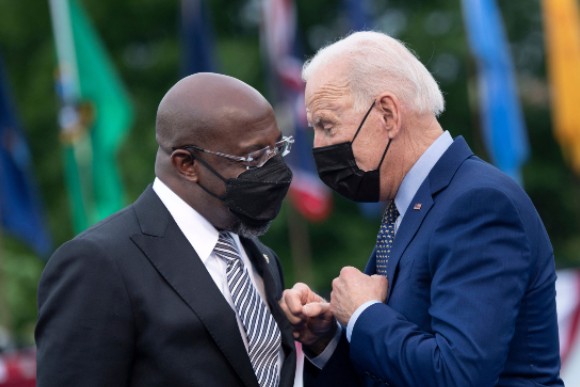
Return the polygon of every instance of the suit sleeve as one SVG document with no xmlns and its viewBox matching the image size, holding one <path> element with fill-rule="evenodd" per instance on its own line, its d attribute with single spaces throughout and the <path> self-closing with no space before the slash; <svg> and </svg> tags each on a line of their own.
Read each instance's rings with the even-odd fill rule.
<svg viewBox="0 0 580 387">
<path fill-rule="evenodd" d="M 332 356 L 323 368 L 319 369 L 315 366 L 306 358 L 304 362 L 304 387 L 323 387 L 346 386 L 354 387 L 363 385 L 360 377 L 350 360 L 349 355 L 349 345 L 344 333 L 343 333 L 339 342 Z"/>
<path fill-rule="evenodd" d="M 520 303 L 529 277 L 530 246 L 517 208 L 508 197 L 492 188 L 467 193 L 457 198 L 430 235 L 428 256 L 431 273 L 430 314 L 432 331 L 422 331 L 401 314 L 384 304 L 375 304 L 363 312 L 354 326 L 351 342 L 351 358 L 358 368 L 366 371 L 391 385 L 452 386 L 491 386 L 496 384 L 508 354 L 509 344 L 513 336 Z"/>
<path fill-rule="evenodd" d="M 50 259 L 44 271 L 39 285 L 38 294 L 39 318 L 35 333 L 37 348 L 37 387 L 60 387 L 64 386 L 87 387 L 108 386 L 106 387 L 128 386 L 133 347 L 132 313 L 127 293 L 118 268 L 107 252 L 95 243 L 80 239 L 76 239 L 64 245 Z"/>
</svg>

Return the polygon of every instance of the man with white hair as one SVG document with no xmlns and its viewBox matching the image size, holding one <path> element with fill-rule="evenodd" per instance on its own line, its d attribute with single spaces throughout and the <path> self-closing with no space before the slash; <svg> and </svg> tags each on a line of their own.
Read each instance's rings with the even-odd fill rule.
<svg viewBox="0 0 580 387">
<path fill-rule="evenodd" d="M 561 386 L 555 296 L 555 274 L 553 250 L 541 220 L 528 196 L 513 180 L 474 155 L 462 137 L 453 138 L 440 125 L 436 117 L 444 110 L 444 99 L 435 80 L 425 67 L 402 43 L 384 34 L 375 32 L 357 32 L 319 51 L 304 67 L 303 76 L 306 82 L 305 99 L 309 122 L 314 130 L 314 156 L 321 179 L 338 193 L 354 201 L 367 202 L 385 201 L 388 205 L 377 238 L 377 243 L 364 272 L 346 266 L 333 282 L 330 304 L 301 282 L 285 292 L 280 304 L 295 329 L 294 337 L 301 341 L 308 359 L 305 385 L 340 385 L 348 377 L 359 378 L 362 385 L 421 386 Z"/>
</svg>

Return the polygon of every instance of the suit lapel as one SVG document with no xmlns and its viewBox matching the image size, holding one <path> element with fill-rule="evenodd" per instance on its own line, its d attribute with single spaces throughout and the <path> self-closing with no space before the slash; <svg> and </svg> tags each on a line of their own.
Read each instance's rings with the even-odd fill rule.
<svg viewBox="0 0 580 387">
<path fill-rule="evenodd" d="M 295 345 L 292 333 L 292 327 L 279 306 L 278 302 L 284 287 L 279 268 L 277 258 L 272 252 L 265 248 L 261 248 L 260 242 L 250 239 L 244 238 L 240 238 L 246 253 L 261 276 L 264 283 L 266 296 L 270 310 L 280 329 L 282 337 L 282 344 L 285 356 L 282 366 L 280 381 L 280 386 L 290 386 L 293 382 L 296 363 Z"/>
<path fill-rule="evenodd" d="M 239 329 L 234 312 L 214 283 L 207 270 L 177 225 L 152 189 L 148 188 L 146 192 L 139 198 L 134 207 L 142 229 L 142 233 L 133 235 L 131 239 L 137 244 L 150 262 L 204 325 L 216 344 L 220 349 L 247 386 L 258 386 L 256 378 L 248 356 L 240 356 L 247 352 L 239 333 Z"/>
<path fill-rule="evenodd" d="M 387 299 L 387 303 L 391 294 L 391 290 L 395 283 L 398 264 L 406 248 L 418 230 L 423 220 L 433 205 L 433 201 L 430 191 L 424 188 L 424 183 L 415 196 L 411 205 L 415 203 L 421 203 L 420 210 L 407 209 L 407 210 L 396 234 L 393 246 L 393 251 L 387 267 L 388 288 Z"/>
<path fill-rule="evenodd" d="M 432 169 L 427 177 L 418 190 L 405 213 L 403 219 L 397 232 L 393 246 L 393 253 L 389 261 L 387 271 L 387 275 L 389 280 L 387 298 L 386 303 L 389 300 L 392 288 L 396 282 L 398 264 L 407 247 L 418 231 L 423 221 L 434 204 L 436 194 L 447 186 L 462 163 L 473 154 L 462 136 L 459 136 L 440 158 Z M 420 207 L 414 205 L 420 203 Z"/>
</svg>

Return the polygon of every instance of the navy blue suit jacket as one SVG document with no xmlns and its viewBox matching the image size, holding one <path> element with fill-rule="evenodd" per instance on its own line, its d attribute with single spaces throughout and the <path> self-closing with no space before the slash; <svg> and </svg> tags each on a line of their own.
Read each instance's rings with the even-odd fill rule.
<svg viewBox="0 0 580 387">
<path fill-rule="evenodd" d="M 416 194 L 403 218 L 396 235 L 388 268 L 389 289 L 386 302 L 373 305 L 362 313 L 354 326 L 350 346 L 350 359 L 366 385 L 416 386 L 563 386 L 559 376 L 560 363 L 555 298 L 555 272 L 553 251 L 546 231 L 530 199 L 516 183 L 493 167 L 474 156 L 461 136 L 448 149 L 434 167 Z M 367 274 L 375 273 L 375 257 L 373 253 L 366 269 Z M 318 385 L 325 385 L 323 371 L 319 376 Z"/>
</svg>

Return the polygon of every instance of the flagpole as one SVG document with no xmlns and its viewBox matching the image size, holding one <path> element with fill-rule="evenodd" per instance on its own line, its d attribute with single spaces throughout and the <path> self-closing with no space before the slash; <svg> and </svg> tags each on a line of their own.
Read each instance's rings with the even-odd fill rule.
<svg viewBox="0 0 580 387">
<path fill-rule="evenodd" d="M 69 195 L 82 198 L 82 203 L 76 203 L 74 198 L 71 198 L 72 213 L 75 232 L 81 231 L 90 224 L 93 211 L 89 207 L 91 203 L 87 196 L 91 191 L 92 179 L 91 165 L 92 161 L 92 150 L 90 142 L 78 105 L 81 94 L 77 56 L 74 39 L 69 0 L 49 0 L 57 55 L 58 69 L 58 80 L 60 88 L 61 107 L 58 119 L 61 130 L 61 139 L 65 144 L 65 157 L 73 157 L 75 161 L 75 168 L 66 172 L 69 186 L 73 188 L 76 184 L 80 190 L 80 195 Z M 71 182 L 78 179 L 80 183 Z M 70 147 L 68 155 L 66 147 Z"/>
<path fill-rule="evenodd" d="M 294 282 L 303 282 L 310 285 L 313 284 L 314 277 L 312 267 L 312 256 L 310 238 L 308 228 L 308 223 L 298 213 L 293 207 L 289 206 L 288 217 L 289 236 L 291 255 L 293 264 Z"/>
<path fill-rule="evenodd" d="M 63 86 L 62 98 L 65 103 L 74 104 L 80 95 L 79 81 L 77 63 L 76 53 L 70 17 L 70 12 L 68 0 L 50 0 L 50 7 L 52 19 L 53 31 L 55 39 L 59 72 L 61 72 L 60 76 L 62 77 L 66 74 L 66 79 L 71 81 Z"/>
<path fill-rule="evenodd" d="M 12 327 L 12 323 L 11 314 L 8 305 L 7 295 L 8 293 L 7 288 L 7 284 L 4 273 L 5 269 L 4 256 L 4 252 L 3 235 L 2 228 L 0 225 L 0 327 L 4 327 L 10 332 Z"/>
</svg>

